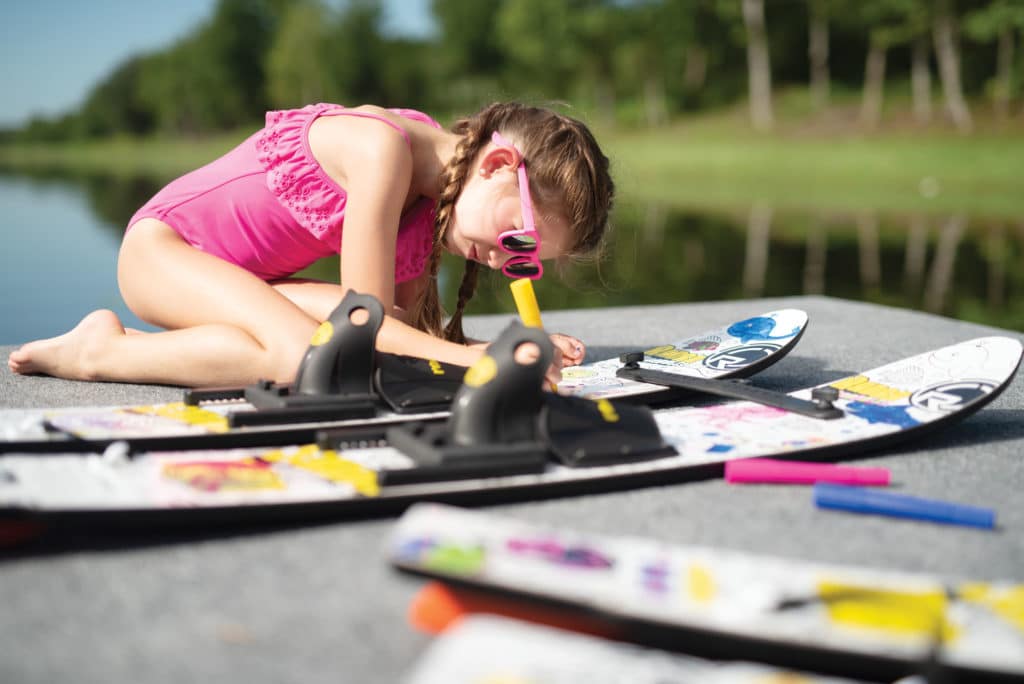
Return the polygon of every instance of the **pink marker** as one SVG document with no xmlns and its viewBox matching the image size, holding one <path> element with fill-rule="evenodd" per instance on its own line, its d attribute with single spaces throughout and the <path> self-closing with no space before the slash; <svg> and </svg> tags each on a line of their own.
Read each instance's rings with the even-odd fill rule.
<svg viewBox="0 0 1024 684">
<path fill-rule="evenodd" d="M 888 469 L 882 468 L 843 466 L 818 463 L 755 458 L 727 461 L 725 465 L 725 480 L 731 483 L 770 483 L 813 484 L 817 482 L 826 482 L 839 484 L 885 486 L 890 483 L 890 473 Z"/>
</svg>

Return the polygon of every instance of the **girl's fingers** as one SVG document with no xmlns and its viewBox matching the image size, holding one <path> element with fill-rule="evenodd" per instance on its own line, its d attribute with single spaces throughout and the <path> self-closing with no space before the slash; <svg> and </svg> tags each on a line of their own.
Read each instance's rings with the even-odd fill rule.
<svg viewBox="0 0 1024 684">
<path fill-rule="evenodd" d="M 585 348 L 582 342 L 577 338 L 559 333 L 555 333 L 550 335 L 551 340 L 557 350 L 561 352 L 563 359 L 562 366 L 570 366 L 579 365 L 583 360 L 585 356 Z"/>
</svg>

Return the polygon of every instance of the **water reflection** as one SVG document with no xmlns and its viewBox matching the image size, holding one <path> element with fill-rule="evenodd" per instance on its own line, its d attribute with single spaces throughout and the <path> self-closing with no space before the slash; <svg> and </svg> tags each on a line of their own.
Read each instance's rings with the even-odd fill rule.
<svg viewBox="0 0 1024 684">
<path fill-rule="evenodd" d="M 1019 330 L 1024 329 L 1024 307 L 1016 296 L 1024 287 L 1021 265 L 1024 258 L 1024 221 L 965 215 L 889 214 L 868 210 L 849 212 L 780 212 L 765 203 L 754 203 L 746 209 L 728 212 L 671 209 L 657 206 L 631 207 L 619 212 L 615 248 L 602 273 L 583 271 L 574 280 L 583 285 L 580 302 L 593 300 L 588 293 L 603 281 L 607 288 L 600 305 L 820 294 L 906 307 Z M 542 298 L 561 304 L 564 299 L 551 283 L 541 284 Z"/>
<path fill-rule="evenodd" d="M 866 209 L 852 212 L 784 212 L 762 202 L 730 211 L 709 211 L 630 202 L 625 197 L 615 212 L 615 229 L 603 261 L 574 266 L 537 284 L 542 308 L 577 308 L 812 294 L 821 294 L 919 309 L 1024 331 L 1024 281 L 1024 221 L 963 215 L 886 214 Z M 117 248 L 127 220 L 161 185 L 153 179 L 81 176 L 52 173 L 13 176 L 0 174 L 0 205 L 7 207 L 8 234 L 17 236 L 6 257 L 27 270 L 3 289 L 9 293 L 18 285 L 27 300 L 14 309 L 6 297 L 0 345 L 53 334 L 74 323 L 92 307 L 118 308 L 114 268 Z M 482 279 L 469 313 L 511 313 L 513 308 L 505 277 L 493 274 Z M 454 302 L 462 268 L 456 259 L 446 259 L 441 278 L 445 301 Z M 328 279 L 337 278 L 337 258 L 318 263 L 303 275 Z M 75 283 L 77 297 L 53 296 L 52 282 Z M 50 255 L 31 268 L 19 263 L 36 258 L 46 248 Z M 95 282 L 103 284 L 99 297 L 88 288 Z M 45 235 L 45 245 L 28 239 Z M 95 295 L 96 301 L 86 304 L 82 298 Z M 100 254 L 84 259 L 84 252 Z"/>
<path fill-rule="evenodd" d="M 146 327 L 128 312 L 121 300 L 116 281 L 116 260 L 121 231 L 114 223 L 98 215 L 89 199 L 96 196 L 82 190 L 83 185 L 39 177 L 7 177 L 0 177 L 0 204 L 3 208 L 4 256 L 0 277 L 0 344 L 11 344 L 61 333 L 91 310 L 98 308 L 113 308 L 131 327 Z"/>
</svg>

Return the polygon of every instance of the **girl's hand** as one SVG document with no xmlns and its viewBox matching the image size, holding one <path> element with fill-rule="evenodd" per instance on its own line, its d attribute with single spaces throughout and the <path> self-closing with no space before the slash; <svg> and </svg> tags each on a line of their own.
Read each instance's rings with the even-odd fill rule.
<svg viewBox="0 0 1024 684">
<path fill-rule="evenodd" d="M 579 365 L 585 356 L 585 348 L 582 342 L 574 337 L 558 333 L 549 335 L 554 347 L 552 363 L 545 374 L 545 382 L 554 390 L 557 384 L 562 378 L 561 370 L 563 367 Z"/>
<path fill-rule="evenodd" d="M 585 357 L 585 346 L 578 338 L 558 333 L 549 335 L 553 345 L 553 355 L 552 362 L 545 374 L 545 386 L 553 389 L 562 378 L 562 367 L 579 365 Z M 538 351 L 534 346 L 532 355 L 528 350 L 524 350 L 522 358 L 516 357 L 522 363 L 529 363 L 536 359 Z M 478 343 L 469 345 L 472 349 L 485 350 L 489 343 Z"/>
<path fill-rule="evenodd" d="M 574 337 L 559 333 L 554 333 L 549 336 L 555 348 L 555 360 L 553 365 L 557 364 L 559 368 L 563 367 L 580 365 L 583 361 L 586 353 L 585 347 L 581 341 Z"/>
</svg>

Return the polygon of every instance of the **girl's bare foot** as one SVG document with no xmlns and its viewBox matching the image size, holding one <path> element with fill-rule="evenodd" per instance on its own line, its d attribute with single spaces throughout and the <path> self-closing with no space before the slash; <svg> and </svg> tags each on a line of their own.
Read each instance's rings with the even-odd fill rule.
<svg viewBox="0 0 1024 684">
<path fill-rule="evenodd" d="M 87 380 L 98 380 L 94 359 L 114 339 L 127 334 L 116 313 L 109 310 L 97 310 L 88 315 L 72 330 L 60 336 L 28 343 L 10 354 L 8 364 L 12 372 L 22 374 L 40 373 L 68 379 Z"/>
</svg>

